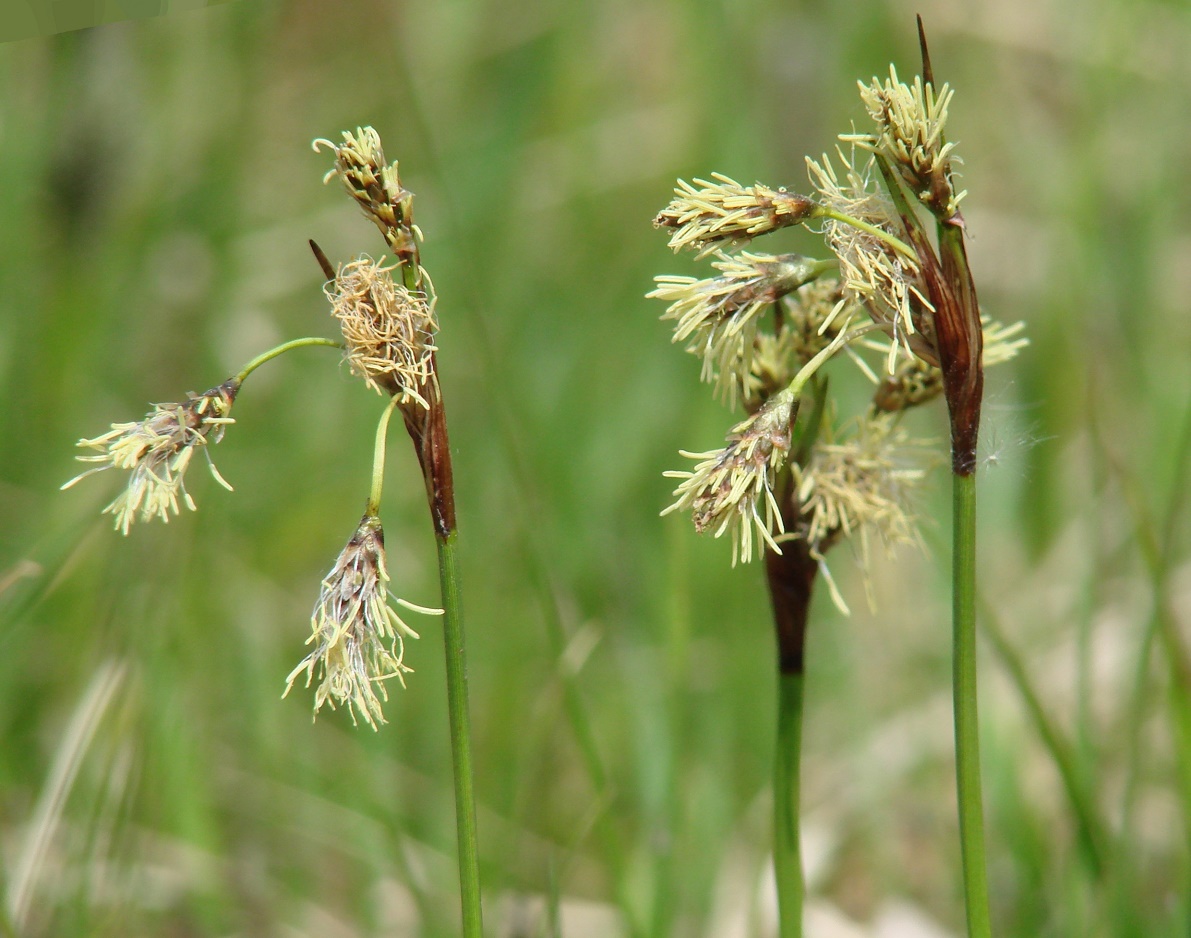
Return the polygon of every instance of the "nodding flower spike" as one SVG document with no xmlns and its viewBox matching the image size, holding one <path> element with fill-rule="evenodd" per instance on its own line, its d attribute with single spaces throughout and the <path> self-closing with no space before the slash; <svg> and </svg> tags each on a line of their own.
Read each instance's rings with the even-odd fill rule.
<svg viewBox="0 0 1191 938">
<path fill-rule="evenodd" d="M 758 321 L 777 301 L 835 266 L 794 254 L 773 255 L 742 252 L 735 256 L 717 252 L 719 260 L 711 265 L 721 271 L 720 276 L 699 280 L 693 277 L 666 275 L 655 277 L 658 287 L 647 295 L 670 303 L 662 318 L 675 320 L 674 341 L 686 343 L 686 349 L 703 358 L 702 380 L 714 383 L 721 395 L 733 404 L 739 391 L 746 397 L 751 393 L 751 371 Z"/>
<path fill-rule="evenodd" d="M 322 678 L 315 693 L 314 710 L 316 715 L 323 705 L 347 704 L 354 723 L 358 715 L 374 730 L 385 721 L 380 703 L 388 698 L 384 682 L 395 677 L 404 685 L 404 674 L 413 671 L 403 663 L 404 637 L 419 637 L 389 604 L 389 575 L 386 566 L 383 531 L 380 520 L 374 515 L 366 513 L 323 583 L 311 619 L 313 649 L 288 676 L 285 697 L 303 671 L 309 688 L 316 668 Z M 443 610 L 423 607 L 394 598 L 398 604 L 425 614 L 440 615 Z"/>
<path fill-rule="evenodd" d="M 61 488 L 69 488 L 87 476 L 113 468 L 129 470 L 131 474 L 126 489 L 103 510 L 114 515 L 116 529 L 127 535 L 134 520 L 147 521 L 157 516 L 167 523 L 171 515 L 180 513 L 181 504 L 194 511 L 196 507 L 184 484 L 185 473 L 196 450 L 221 439 L 226 426 L 234 422 L 229 415 L 240 384 L 233 379 L 181 403 L 156 404 L 142 421 L 112 424 L 111 430 L 96 438 L 79 440 L 78 446 L 100 451 L 98 455 L 78 456 L 80 461 L 100 464 L 67 481 Z M 230 491 L 230 486 L 208 458 L 209 467 L 216 480 Z"/>
<path fill-rule="evenodd" d="M 772 532 L 782 533 L 782 517 L 773 492 L 775 476 L 786 463 L 790 451 L 791 431 L 798 409 L 797 397 L 787 391 L 774 396 L 757 412 L 731 429 L 723 449 L 702 453 L 681 453 L 689 458 L 700 460 L 693 471 L 669 471 L 666 476 L 683 480 L 673 494 L 678 499 L 663 511 L 663 515 L 679 510 L 691 510 L 697 532 L 711 531 L 716 538 L 731 532 L 734 561 L 749 562 L 753 559 L 754 534 L 760 554 L 764 545 L 781 554 Z"/>
</svg>

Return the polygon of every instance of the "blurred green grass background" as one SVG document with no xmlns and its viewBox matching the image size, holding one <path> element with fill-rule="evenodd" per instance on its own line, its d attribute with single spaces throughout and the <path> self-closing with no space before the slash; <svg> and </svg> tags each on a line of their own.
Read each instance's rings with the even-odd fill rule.
<svg viewBox="0 0 1191 938">
<path fill-rule="evenodd" d="M 195 469 L 191 487 L 200 511 L 120 537 L 98 513 L 120 482 L 104 474 L 62 494 L 77 439 L 224 380 L 254 354 L 291 336 L 333 333 L 307 237 L 338 261 L 382 246 L 308 144 L 370 122 L 413 191 L 442 321 L 440 361 L 456 461 L 487 912 L 491 935 L 765 935 L 772 926 L 767 859 L 774 666 L 761 570 L 730 568 L 727 544 L 697 538 L 684 518 L 659 519 L 679 450 L 715 447 L 733 418 L 697 382 L 699 362 L 671 346 L 659 304 L 643 299 L 655 273 L 696 271 L 649 225 L 677 177 L 720 173 L 802 188 L 804 162 L 863 119 L 855 79 L 917 69 L 913 13 L 925 15 L 937 74 L 957 87 L 949 134 L 960 143 L 973 264 L 987 313 L 1028 323 L 1032 347 L 990 379 L 981 511 L 982 588 L 1074 767 L 1067 787 L 1004 658 L 984 645 L 982 712 L 994 916 L 1004 936 L 1186 935 L 1191 927 L 1191 721 L 1187 693 L 1191 587 L 1185 507 L 1191 388 L 1191 175 L 1191 14 L 1183 3 L 830 4 L 629 2 L 241 3 L 0 46 L 0 837 L 10 918 L 20 904 L 21 935 L 448 935 L 454 927 L 453 815 L 439 636 L 431 621 L 408 649 L 409 690 L 393 692 L 380 733 L 355 728 L 342 711 L 310 723 L 310 691 L 279 696 L 305 642 L 316 587 L 360 516 L 379 401 L 321 349 L 295 351 L 249 378 L 215 458 L 234 495 Z M 902 552 L 875 571 L 876 615 L 844 551 L 832 566 L 856 612 L 845 620 L 819 595 L 810 634 L 804 794 L 811 935 L 957 936 L 963 922 L 951 768 L 946 479 L 940 472 L 923 507 L 928 553 Z M 431 534 L 413 456 L 394 445 L 384 515 L 396 591 L 416 603 L 438 601 Z M 1090 863 L 1067 793 L 1087 792 L 1111 834 L 1106 866 Z M 943 439 L 939 410 L 921 428 Z"/>
</svg>

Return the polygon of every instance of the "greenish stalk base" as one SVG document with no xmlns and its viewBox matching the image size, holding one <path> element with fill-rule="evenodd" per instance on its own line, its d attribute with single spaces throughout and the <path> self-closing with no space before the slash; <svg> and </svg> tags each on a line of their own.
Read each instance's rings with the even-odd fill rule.
<svg viewBox="0 0 1191 938">
<path fill-rule="evenodd" d="M 454 778 L 462 916 L 462 935 L 466 938 L 482 938 L 482 913 L 477 841 L 477 833 L 465 649 L 456 549 L 457 530 L 444 537 L 436 537 L 444 618 L 444 638 L 449 720 Z"/>
<path fill-rule="evenodd" d="M 801 938 L 803 931 L 803 910 L 804 886 L 800 847 L 800 770 L 804 677 L 802 673 L 779 673 L 777 734 L 773 781 L 774 799 L 774 861 L 778 906 L 779 938 Z"/>
<path fill-rule="evenodd" d="M 959 825 L 967 923 L 969 938 L 992 938 L 986 871 L 983 808 L 980 769 L 977 693 L 976 620 L 976 482 L 974 474 L 955 475 L 953 480 L 953 692 Z"/>
</svg>

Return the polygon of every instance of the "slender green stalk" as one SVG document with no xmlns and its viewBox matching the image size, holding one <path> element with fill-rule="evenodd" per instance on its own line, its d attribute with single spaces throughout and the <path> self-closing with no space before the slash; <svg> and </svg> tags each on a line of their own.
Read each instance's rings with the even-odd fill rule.
<svg viewBox="0 0 1191 938">
<path fill-rule="evenodd" d="M 374 515 L 379 514 L 383 485 L 387 431 L 391 415 L 399 400 L 394 397 L 386 408 L 378 424 L 375 441 L 373 467 L 370 494 L 367 504 L 367 512 Z"/>
<path fill-rule="evenodd" d="M 887 231 L 881 228 L 827 206 L 819 206 L 813 216 L 829 218 L 841 222 L 871 235 L 890 246 L 894 250 L 913 261 L 918 261 L 918 255 L 910 246 Z"/>
<path fill-rule="evenodd" d="M 987 884 L 978 731 L 976 631 L 976 491 L 974 474 L 953 474 L 953 691 L 957 786 L 963 877 L 969 938 L 991 938 L 992 933 Z"/>
<path fill-rule="evenodd" d="M 823 349 L 814 356 L 800 369 L 786 389 L 779 393 L 788 394 L 791 399 L 801 398 L 802 391 L 807 382 L 814 378 L 819 368 L 831 359 L 841 348 L 866 334 L 876 331 L 887 332 L 889 327 L 881 323 L 867 323 L 849 330 L 843 330 Z"/>
<path fill-rule="evenodd" d="M 766 576 L 772 605 L 777 647 L 778 679 L 777 724 L 773 772 L 775 881 L 778 905 L 779 938 L 802 938 L 804 887 L 800 845 L 800 774 L 806 639 L 809 611 L 814 583 L 819 567 L 805 538 L 785 543 L 781 555 L 771 550 L 766 552 Z M 789 472 L 780 479 L 779 501 L 786 530 L 792 530 L 800 511 Z M 815 380 L 814 410 L 804 430 L 800 446 L 808 449 L 817 431 L 826 393 L 826 381 Z"/>
<path fill-rule="evenodd" d="M 482 917 L 473 772 L 464 635 L 456 551 L 458 532 L 453 530 L 446 535 L 436 534 L 442 601 L 444 611 L 444 638 L 449 721 L 454 778 L 463 938 L 482 938 Z"/>
<path fill-rule="evenodd" d="M 302 347 L 315 346 L 325 346 L 343 349 L 344 346 L 342 342 L 321 337 L 306 337 L 289 341 L 265 352 L 252 359 L 235 377 L 236 383 L 241 383 L 254 371 L 262 365 L 275 358 L 291 350 Z"/>
<path fill-rule="evenodd" d="M 800 846 L 800 773 L 804 677 L 803 673 L 779 673 L 778 686 L 777 740 L 773 771 L 774 811 L 774 860 L 778 907 L 778 938 L 802 938 L 804 886 Z"/>
</svg>

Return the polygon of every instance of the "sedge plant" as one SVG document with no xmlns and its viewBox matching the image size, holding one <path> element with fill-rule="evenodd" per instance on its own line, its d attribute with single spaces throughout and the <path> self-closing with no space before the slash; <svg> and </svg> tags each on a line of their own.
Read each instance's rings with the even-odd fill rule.
<svg viewBox="0 0 1191 938">
<path fill-rule="evenodd" d="M 731 428 L 722 449 L 682 455 L 698 460 L 693 470 L 666 473 L 681 480 L 665 513 L 690 510 L 696 531 L 731 537 L 733 565 L 763 556 L 777 645 L 777 728 L 773 775 L 773 848 L 780 938 L 801 937 L 804 885 L 799 842 L 799 786 L 807 628 L 814 585 L 821 577 L 839 609 L 848 611 L 825 560 L 829 549 L 849 540 L 863 569 L 874 536 L 888 545 L 917 541 L 911 498 L 932 460 L 923 441 L 913 440 L 901 425 L 905 411 L 944 396 L 950 412 L 954 485 L 954 688 L 960 828 L 969 936 L 989 936 L 976 718 L 974 468 L 983 366 L 1008 360 L 1024 345 L 1021 323 L 1005 326 L 981 318 L 967 264 L 953 171 L 953 146 L 943 136 L 953 91 L 934 85 L 923 44 L 924 75 L 907 85 L 891 66 L 889 78 L 860 84 L 861 97 L 874 126 L 869 132 L 842 135 L 836 158 L 807 159 L 811 189 L 805 195 L 759 184 L 747 187 L 724 175 L 678 183 L 672 200 L 654 222 L 670 232 L 670 247 L 713 257 L 714 277 L 660 275 L 650 296 L 669 303 L 663 318 L 675 322 L 673 340 L 702 359 L 701 376 L 729 406 L 742 408 L 746 417 Z M 870 400 L 860 413 L 841 418 L 824 367 L 839 356 L 850 359 L 874 386 Z M 754 241 L 794 224 L 822 232 L 830 257 L 759 253 Z M 933 235 L 923 217 L 935 220 Z"/>
<path fill-rule="evenodd" d="M 401 185 L 397 163 L 386 162 L 378 133 L 369 127 L 343 133 L 342 144 L 317 139 L 314 148 L 330 147 L 335 161 L 324 181 L 337 178 L 380 230 L 393 257 L 391 264 L 365 255 L 335 267 L 312 240 L 311 246 L 326 277 L 325 291 L 342 338 L 307 337 L 287 342 L 254 358 L 235 377 L 179 403 L 157 404 L 141 421 L 113 424 L 108 432 L 77 445 L 93 452 L 78 459 L 97 464 L 62 486 L 67 489 L 83 478 L 110 469 L 129 471 L 127 485 L 103 511 L 114 516 L 116 529 L 128 536 L 132 524 L 158 518 L 165 521 L 196 504 L 184 485 L 187 469 L 201 451 L 218 483 L 231 490 L 210 459 L 210 449 L 235 421 L 229 415 L 245 380 L 257 369 L 282 354 L 304 347 L 321 346 L 338 348 L 352 372 L 389 400 L 378 424 L 369 492 L 363 514 L 323 582 L 311 616 L 310 651 L 287 677 L 284 697 L 304 675 L 307 688 L 317 679 L 312 708 L 346 706 L 354 724 L 362 721 L 374 730 L 386 722 L 383 707 L 391 678 L 405 686 L 405 639 L 419 637 L 394 607 L 442 617 L 457 822 L 463 936 L 481 938 L 482 923 L 465 652 L 457 553 L 457 529 L 452 468 L 442 391 L 438 380 L 436 294 L 420 259 L 421 233 L 412 220 L 412 194 Z M 395 409 L 400 412 L 420 465 L 437 545 L 442 608 L 421 606 L 393 595 L 380 516 L 388 424 Z"/>
</svg>

